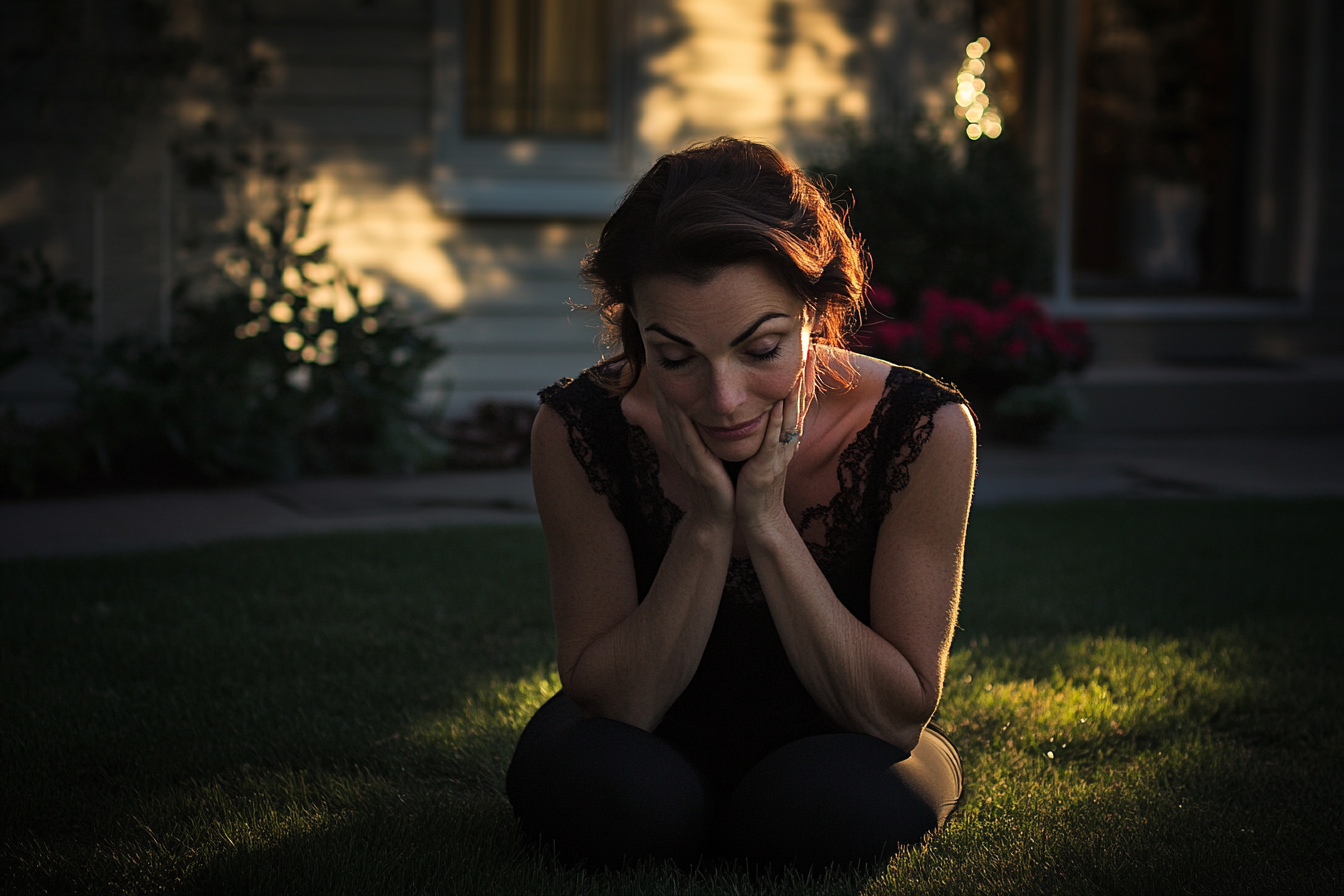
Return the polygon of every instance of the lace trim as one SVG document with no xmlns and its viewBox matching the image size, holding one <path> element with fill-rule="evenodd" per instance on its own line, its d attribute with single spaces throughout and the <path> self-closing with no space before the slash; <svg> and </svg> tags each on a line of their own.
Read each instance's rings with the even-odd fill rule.
<svg viewBox="0 0 1344 896">
<path fill-rule="evenodd" d="M 588 437 L 590 431 L 595 434 L 610 433 L 611 427 L 588 418 L 590 410 L 599 421 L 603 417 L 601 404 L 591 402 L 586 387 L 588 379 L 586 374 L 582 380 L 564 378 L 538 392 L 539 400 L 557 412 L 566 425 L 569 447 L 583 469 L 594 492 L 606 498 L 620 519 L 621 515 L 617 502 L 619 496 L 615 481 L 607 467 L 597 461 L 592 443 Z"/>
<path fill-rule="evenodd" d="M 805 509 L 797 526 L 822 573 L 832 580 L 852 554 L 867 555 L 895 494 L 909 486 L 909 466 L 919 457 L 933 431 L 933 415 L 945 404 L 965 402 L 960 393 L 953 387 L 909 368 L 893 367 L 868 422 L 842 452 L 837 465 L 838 491 L 829 502 Z M 539 392 L 541 400 L 559 413 L 568 427 L 569 443 L 595 492 L 606 497 L 614 513 L 632 535 L 640 528 L 648 533 L 663 555 L 684 512 L 661 489 L 659 456 L 643 429 L 627 422 L 620 410 L 620 400 L 601 385 L 596 369 L 587 371 L 577 380 L 565 379 Z M 728 606 L 748 606 L 763 603 L 764 595 L 750 558 L 731 558 L 723 598 Z M 883 473 L 875 488 L 870 481 L 874 469 Z M 820 529 L 820 539 L 808 538 L 808 533 Z"/>
</svg>

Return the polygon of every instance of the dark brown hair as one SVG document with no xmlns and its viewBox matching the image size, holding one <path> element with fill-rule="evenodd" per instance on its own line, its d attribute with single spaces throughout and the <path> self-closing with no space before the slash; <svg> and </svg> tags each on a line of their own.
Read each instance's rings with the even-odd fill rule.
<svg viewBox="0 0 1344 896">
<path fill-rule="evenodd" d="M 847 230 L 844 213 L 833 205 L 824 189 L 770 146 L 739 139 L 724 137 L 661 157 L 630 189 L 603 228 L 599 242 L 583 261 L 582 272 L 606 327 L 605 339 L 623 349 L 611 362 L 625 361 L 620 384 L 627 388 L 636 381 L 645 363 L 643 342 L 634 315 L 633 283 L 641 278 L 671 275 L 704 284 L 726 266 L 756 260 L 764 262 L 808 307 L 812 320 L 814 341 L 839 347 L 863 300 L 867 266 L 858 239 Z"/>
</svg>

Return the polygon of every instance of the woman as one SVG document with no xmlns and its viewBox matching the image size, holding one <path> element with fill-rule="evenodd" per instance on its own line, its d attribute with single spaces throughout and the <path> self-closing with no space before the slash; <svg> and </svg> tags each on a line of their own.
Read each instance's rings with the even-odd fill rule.
<svg viewBox="0 0 1344 896">
<path fill-rule="evenodd" d="M 961 794 L 960 761 L 946 737 L 926 724 L 938 703 L 957 605 L 964 535 L 975 465 L 974 424 L 958 393 L 922 374 L 842 350 L 843 331 L 862 303 L 864 273 L 860 251 L 823 192 L 768 146 L 726 138 L 662 158 L 627 194 L 583 266 L 599 310 L 624 350 L 615 359 L 545 390 L 533 433 L 533 479 L 548 550 L 562 692 L 540 709 L 522 735 L 509 770 L 508 795 L 526 830 L 556 842 L 565 856 L 610 861 L 648 855 L 690 860 L 704 854 L 809 862 L 874 858 L 916 841 L 943 822 Z"/>
</svg>

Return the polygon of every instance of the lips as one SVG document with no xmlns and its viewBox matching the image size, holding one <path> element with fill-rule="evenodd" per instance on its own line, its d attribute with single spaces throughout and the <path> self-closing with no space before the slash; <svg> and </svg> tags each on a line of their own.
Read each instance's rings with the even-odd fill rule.
<svg viewBox="0 0 1344 896">
<path fill-rule="evenodd" d="M 713 427 L 701 425 L 700 429 L 707 436 L 717 441 L 734 441 L 746 438 L 754 434 L 764 422 L 768 412 L 766 412 L 753 419 L 739 425 L 727 427 Z"/>
</svg>

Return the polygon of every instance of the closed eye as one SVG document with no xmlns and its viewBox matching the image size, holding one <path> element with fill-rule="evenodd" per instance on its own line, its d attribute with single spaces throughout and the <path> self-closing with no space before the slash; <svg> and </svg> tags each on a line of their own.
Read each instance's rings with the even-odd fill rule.
<svg viewBox="0 0 1344 896">
<path fill-rule="evenodd" d="M 772 360 L 780 356 L 781 352 L 781 343 L 776 343 L 772 348 L 762 352 L 751 352 L 747 355 L 753 360 L 759 362 L 764 362 Z"/>
</svg>

